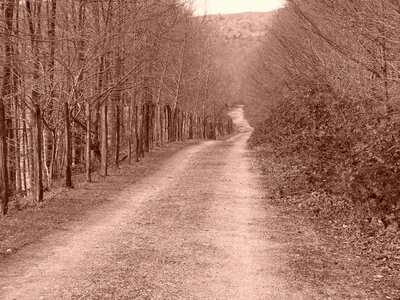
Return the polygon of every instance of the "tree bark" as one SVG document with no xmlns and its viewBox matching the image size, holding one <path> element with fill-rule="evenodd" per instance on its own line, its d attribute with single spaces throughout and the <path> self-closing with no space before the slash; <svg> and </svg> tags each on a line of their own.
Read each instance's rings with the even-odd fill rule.
<svg viewBox="0 0 400 300">
<path fill-rule="evenodd" d="M 4 16 L 6 25 L 5 30 L 5 41 L 4 45 L 5 51 L 5 64 L 3 70 L 3 79 L 2 96 L 0 100 L 0 199 L 1 201 L 0 214 L 7 214 L 9 198 L 9 188 L 8 165 L 7 158 L 8 154 L 7 143 L 7 136 L 8 132 L 6 126 L 6 107 L 5 98 L 10 97 L 12 89 L 12 51 L 13 46 L 10 38 L 11 38 L 13 24 L 14 2 L 13 0 L 9 0 L 4 2 Z"/>
<path fill-rule="evenodd" d="M 132 99 L 130 99 L 130 101 L 128 109 L 128 163 L 131 164 L 132 162 L 132 135 L 133 131 L 132 120 Z"/>
<path fill-rule="evenodd" d="M 70 117 L 69 106 L 68 102 L 65 102 L 64 105 L 65 128 L 65 182 L 65 186 L 68 188 L 73 188 L 72 177 L 72 145 L 71 130 Z"/>
<path fill-rule="evenodd" d="M 19 130 L 20 122 L 18 118 L 15 118 L 15 125 L 14 123 L 15 129 L 15 184 L 16 194 L 20 195 L 21 191 L 21 157 L 20 138 L 21 136 Z M 16 96 L 14 100 L 14 105 L 15 111 L 18 116 L 20 115 L 19 105 Z"/>
<path fill-rule="evenodd" d="M 23 131 L 22 132 L 21 146 L 22 154 L 22 182 L 23 180 L 22 188 L 25 193 L 27 192 L 28 188 L 28 178 L 27 174 L 29 174 L 29 161 L 28 142 L 28 138 L 26 122 L 26 111 L 25 107 L 21 107 L 22 127 Z"/>
<path fill-rule="evenodd" d="M 41 110 L 39 104 L 35 104 L 34 109 L 32 112 L 33 130 L 33 153 L 34 175 L 34 200 L 37 202 L 43 202 L 43 186 L 42 163 L 42 147 L 43 149 L 41 118 Z"/>
<path fill-rule="evenodd" d="M 108 165 L 107 161 L 108 151 L 108 127 L 107 106 L 105 103 L 102 108 L 102 112 L 101 117 L 102 118 L 101 123 L 102 128 L 101 159 L 101 173 L 104 177 L 108 175 Z"/>
<path fill-rule="evenodd" d="M 149 104 L 148 102 L 143 105 L 143 135 L 144 151 L 148 153 L 150 149 L 149 134 Z"/>
<path fill-rule="evenodd" d="M 115 119 L 115 140 L 116 144 L 115 151 L 115 164 L 118 169 L 119 162 L 120 146 L 120 117 L 121 119 L 120 113 L 121 115 L 119 103 L 117 103 L 115 107 L 115 114 L 116 112 Z"/>
<path fill-rule="evenodd" d="M 7 213 L 8 207 L 8 202 L 9 200 L 8 195 L 9 191 L 8 180 L 7 155 L 7 143 L 6 139 L 7 137 L 6 130 L 5 115 L 5 110 L 4 101 L 2 97 L 0 99 L 0 196 L 1 202 L 0 213 L 3 215 Z"/>
<path fill-rule="evenodd" d="M 139 162 L 140 150 L 140 140 L 138 124 L 139 116 L 139 110 L 138 106 L 135 106 L 135 128 L 136 146 L 136 162 Z"/>
<path fill-rule="evenodd" d="M 48 69 L 49 77 L 49 92 L 51 101 L 49 102 L 47 110 L 50 118 L 54 115 L 54 108 L 53 99 L 56 95 L 55 90 L 55 82 L 54 78 L 55 72 L 55 62 L 56 40 L 56 30 L 57 8 L 57 0 L 52 0 L 48 5 L 48 26 L 49 52 Z M 46 128 L 44 133 L 46 138 L 44 144 L 44 166 L 46 167 L 47 175 L 47 183 L 50 188 L 53 180 L 54 174 L 54 165 L 56 162 L 54 158 L 54 154 L 56 150 L 54 148 L 56 144 L 55 126 L 52 123 L 51 130 Z"/>
<path fill-rule="evenodd" d="M 88 101 L 86 104 L 86 116 L 87 120 L 86 125 L 86 179 L 87 183 L 92 181 L 91 176 L 91 128 L 91 109 L 90 104 Z"/>
</svg>

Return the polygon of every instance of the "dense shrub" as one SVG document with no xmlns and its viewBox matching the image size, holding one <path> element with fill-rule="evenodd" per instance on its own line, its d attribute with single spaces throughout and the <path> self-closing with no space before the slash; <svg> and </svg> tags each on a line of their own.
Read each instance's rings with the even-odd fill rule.
<svg viewBox="0 0 400 300">
<path fill-rule="evenodd" d="M 367 1 L 327 0 L 287 0 L 287 5 L 276 14 L 273 25 L 266 29 L 264 42 L 258 50 L 250 77 L 253 81 L 251 102 L 264 107 L 258 111 L 269 111 L 262 117 L 264 121 L 257 126 L 250 142 L 253 146 L 268 145 L 276 157 L 288 159 L 297 165 L 307 183 L 299 189 L 339 196 L 361 212 L 380 218 L 385 226 L 400 223 L 400 112 L 399 89 L 400 71 L 400 45 L 396 37 L 400 36 L 400 3 L 390 0 Z"/>
<path fill-rule="evenodd" d="M 267 119 L 257 127 L 250 142 L 252 146 L 271 144 L 275 155 L 279 157 L 291 157 L 302 166 L 302 175 L 306 175 L 307 181 L 305 188 L 346 196 L 348 200 L 362 207 L 367 203 L 371 213 L 382 215 L 382 221 L 389 225 L 390 221 L 399 221 L 396 211 L 399 207 L 400 191 L 399 179 L 400 169 L 400 122 L 395 118 L 369 113 L 361 114 L 360 106 L 344 100 L 336 100 L 334 96 L 324 93 L 296 99 L 289 101 L 285 99 L 278 101 Z"/>
<path fill-rule="evenodd" d="M 396 39 L 400 34 L 400 5 L 397 1 L 385 0 L 372 1 L 322 0 L 287 0 L 286 7 L 277 12 L 273 24 L 266 29 L 264 42 L 258 50 L 250 76 L 251 80 L 252 102 L 263 106 L 259 111 L 267 111 L 262 123 L 257 126 L 250 142 L 253 146 L 269 145 L 276 157 L 290 159 L 301 171 L 300 175 L 306 178 L 306 185 L 298 188 L 339 196 L 365 213 L 379 217 L 385 226 L 400 222 L 400 121 L 399 81 L 400 77 L 400 45 Z"/>
</svg>

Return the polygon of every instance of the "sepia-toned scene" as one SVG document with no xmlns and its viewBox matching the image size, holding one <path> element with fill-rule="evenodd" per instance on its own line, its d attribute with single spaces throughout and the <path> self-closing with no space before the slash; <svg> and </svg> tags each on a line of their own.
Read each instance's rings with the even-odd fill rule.
<svg viewBox="0 0 400 300">
<path fill-rule="evenodd" d="M 400 300 L 400 0 L 0 0 L 0 300 L 154 300 L 314 300 Z"/>
</svg>

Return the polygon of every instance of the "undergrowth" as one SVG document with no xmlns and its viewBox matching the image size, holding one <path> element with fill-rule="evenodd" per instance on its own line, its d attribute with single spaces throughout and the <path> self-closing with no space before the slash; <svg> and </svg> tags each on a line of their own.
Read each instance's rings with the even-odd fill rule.
<svg viewBox="0 0 400 300">
<path fill-rule="evenodd" d="M 386 226 L 381 219 L 366 203 L 353 202 L 344 195 L 331 193 L 317 189 L 309 183 L 301 157 L 293 155 L 284 157 L 277 155 L 271 146 L 265 144 L 261 146 L 253 146 L 252 150 L 256 162 L 255 167 L 262 176 L 266 200 L 276 205 L 283 206 L 295 213 L 305 214 L 322 234 L 326 238 L 346 246 L 347 251 L 351 251 L 369 261 L 372 273 L 377 274 L 376 282 L 382 281 L 400 277 L 400 238 L 397 223 L 393 222 L 390 226 Z M 395 284 L 393 288 L 398 288 Z"/>
</svg>

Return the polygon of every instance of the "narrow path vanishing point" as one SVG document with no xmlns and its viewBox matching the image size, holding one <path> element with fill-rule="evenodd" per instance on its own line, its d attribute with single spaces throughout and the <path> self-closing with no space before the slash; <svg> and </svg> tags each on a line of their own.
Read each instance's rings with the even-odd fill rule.
<svg viewBox="0 0 400 300">
<path fill-rule="evenodd" d="M 231 113 L 241 132 L 226 141 L 207 141 L 180 152 L 163 164 L 157 172 L 118 194 L 113 202 L 97 209 L 85 221 L 70 227 L 20 251 L 0 270 L 0 299 L 303 299 L 302 295 L 293 293 L 285 281 L 286 263 L 284 245 L 270 240 L 271 233 L 268 224 L 274 219 L 262 204 L 262 192 L 257 188 L 258 180 L 251 171 L 246 142 L 251 133 L 251 128 L 243 117 L 243 107 Z"/>
</svg>

